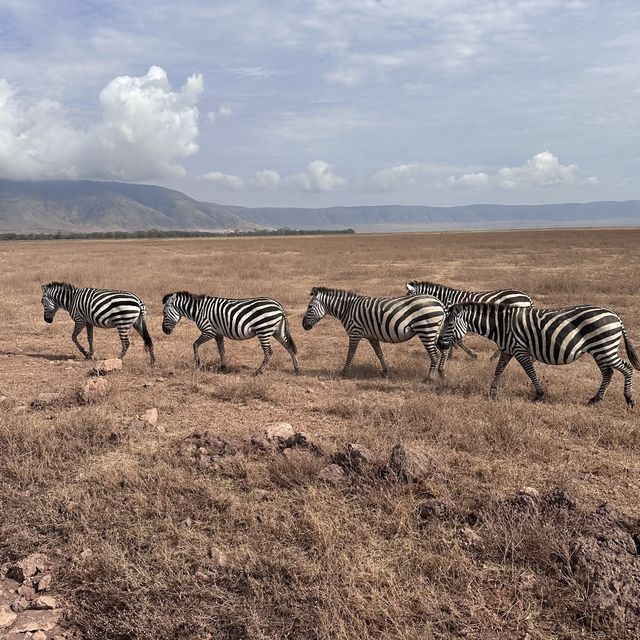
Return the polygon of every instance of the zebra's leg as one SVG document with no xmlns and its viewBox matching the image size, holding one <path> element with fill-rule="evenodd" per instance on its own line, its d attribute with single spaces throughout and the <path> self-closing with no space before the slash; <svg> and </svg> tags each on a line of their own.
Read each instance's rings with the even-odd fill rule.
<svg viewBox="0 0 640 640">
<path fill-rule="evenodd" d="M 589 400 L 589 404 L 596 404 L 602 401 L 604 397 L 613 375 L 614 371 L 613 367 L 599 364 L 599 366 L 602 376 L 602 382 L 595 395 Z"/>
<path fill-rule="evenodd" d="M 516 358 L 529 377 L 534 387 L 536 394 L 533 399 L 534 402 L 541 400 L 544 395 L 544 392 L 537 377 L 531 358 L 528 353 L 521 352 L 515 355 Z"/>
<path fill-rule="evenodd" d="M 368 340 L 372 347 L 381 364 L 384 376 L 388 375 L 389 372 L 389 368 L 385 361 L 382 349 L 379 340 L 373 338 L 369 338 Z"/>
<path fill-rule="evenodd" d="M 258 337 L 261 346 L 263 350 L 264 354 L 263 360 L 259 367 L 254 371 L 253 376 L 260 375 L 272 357 L 273 351 L 271 346 L 270 335 L 260 334 Z"/>
<path fill-rule="evenodd" d="M 448 348 L 441 352 L 441 354 L 438 366 L 438 373 L 442 379 L 446 377 L 445 369 L 445 365 L 447 360 L 452 358 L 453 355 L 454 345 L 452 345 Z"/>
<path fill-rule="evenodd" d="M 497 394 L 497 388 L 501 377 L 506 367 L 512 359 L 513 355 L 500 351 L 500 358 L 495 371 L 494 377 L 489 390 L 489 395 L 491 398 L 495 398 Z"/>
<path fill-rule="evenodd" d="M 624 395 L 627 405 L 632 409 L 635 405 L 635 401 L 632 396 L 632 380 L 633 368 L 629 363 L 621 359 L 616 363 L 612 363 L 611 366 L 621 372 L 624 377 Z"/>
<path fill-rule="evenodd" d="M 300 375 L 300 369 L 295 350 L 293 348 L 287 339 L 286 335 L 282 335 L 278 333 L 274 333 L 273 335 L 276 339 L 285 349 L 289 354 L 292 360 L 293 365 L 294 369 L 295 375 Z"/>
<path fill-rule="evenodd" d="M 476 353 L 465 345 L 463 339 L 462 339 L 456 344 L 473 360 L 474 360 L 478 357 Z"/>
<path fill-rule="evenodd" d="M 89 324 L 86 325 L 86 330 L 88 342 L 89 350 L 88 359 L 92 358 L 94 354 L 93 341 L 93 325 Z"/>
<path fill-rule="evenodd" d="M 362 337 L 360 336 L 349 335 L 349 343 L 347 356 L 345 364 L 340 374 L 341 378 L 342 377 L 346 376 L 351 365 L 352 361 L 354 357 L 359 343 Z"/>
<path fill-rule="evenodd" d="M 225 372 L 227 371 L 227 366 L 225 360 L 225 354 L 224 339 L 222 335 L 216 335 L 215 338 L 218 351 L 220 359 L 220 371 Z"/>
<path fill-rule="evenodd" d="M 419 337 L 429 356 L 430 362 L 430 367 L 427 375 L 423 382 L 429 382 L 438 365 L 438 352 L 435 343 L 435 336 L 421 335 Z"/>
<path fill-rule="evenodd" d="M 85 321 L 81 319 L 77 319 L 75 322 L 74 329 L 72 333 L 72 340 L 77 347 L 86 359 L 90 359 L 90 354 L 84 348 L 79 341 L 78 338 L 79 335 L 85 327 Z"/>
<path fill-rule="evenodd" d="M 128 334 L 130 326 L 118 326 L 117 329 L 121 343 L 121 352 L 118 359 L 123 359 L 127 352 L 130 344 Z"/>
<path fill-rule="evenodd" d="M 193 344 L 194 360 L 195 367 L 200 370 L 201 366 L 201 361 L 199 355 L 199 347 L 203 344 L 209 341 L 215 337 L 215 334 L 211 332 L 203 332 Z"/>
</svg>

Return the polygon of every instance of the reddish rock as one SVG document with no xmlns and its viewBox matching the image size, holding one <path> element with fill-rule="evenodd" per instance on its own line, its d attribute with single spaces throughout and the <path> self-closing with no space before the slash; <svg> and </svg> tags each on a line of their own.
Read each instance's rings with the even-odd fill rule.
<svg viewBox="0 0 640 640">
<path fill-rule="evenodd" d="M 293 428 L 290 423 L 280 422 L 268 426 L 261 432 L 254 435 L 251 439 L 252 444 L 265 450 L 271 448 L 284 446 L 284 444 L 289 437 L 293 436 L 294 432 Z"/>
<path fill-rule="evenodd" d="M 109 385 L 106 379 L 100 378 L 88 380 L 78 395 L 80 401 L 87 404 L 99 401 L 105 397 L 108 391 Z"/>
<path fill-rule="evenodd" d="M 50 631 L 62 620 L 62 610 L 42 610 L 40 611 L 27 611 L 21 614 L 14 623 L 11 630 L 16 633 L 20 633 L 40 631 Z"/>
<path fill-rule="evenodd" d="M 38 572 L 45 572 L 49 564 L 48 559 L 45 555 L 36 553 L 26 557 L 12 565 L 9 566 L 6 575 L 7 578 L 14 580 L 20 583 L 33 576 Z"/>
<path fill-rule="evenodd" d="M 102 376 L 107 375 L 114 372 L 122 369 L 122 360 L 115 358 L 110 359 L 102 360 L 96 362 L 93 367 L 90 373 L 95 376 Z"/>
<path fill-rule="evenodd" d="M 17 618 L 17 614 L 9 609 L 7 606 L 3 605 L 0 608 L 0 630 L 4 629 L 10 626 Z"/>
<path fill-rule="evenodd" d="M 29 601 L 34 600 L 36 596 L 36 592 L 33 587 L 25 583 L 19 587 L 17 591 L 18 595 L 24 598 Z"/>
<path fill-rule="evenodd" d="M 33 609 L 42 610 L 55 609 L 57 605 L 56 599 L 51 596 L 38 596 L 32 604 Z"/>
<path fill-rule="evenodd" d="M 318 472 L 318 480 L 332 486 L 339 486 L 345 483 L 347 479 L 345 472 L 342 467 L 336 464 L 329 464 Z"/>
<path fill-rule="evenodd" d="M 368 448 L 363 445 L 355 443 L 348 443 L 343 450 L 333 455 L 333 462 L 343 468 L 351 471 L 360 472 L 371 469 L 375 461 L 374 455 Z"/>
<path fill-rule="evenodd" d="M 49 590 L 51 585 L 52 578 L 51 574 L 46 574 L 41 576 L 37 583 L 36 588 L 38 592 L 45 591 Z"/>
<path fill-rule="evenodd" d="M 417 481 L 430 478 L 442 471 L 442 465 L 438 459 L 426 448 L 421 446 L 398 444 L 392 448 L 388 465 L 388 469 L 392 472 L 400 479 L 407 481 Z"/>
<path fill-rule="evenodd" d="M 145 422 L 151 426 L 156 426 L 158 421 L 158 412 L 157 408 L 153 407 L 153 408 L 148 409 L 138 418 L 144 422 Z"/>
<path fill-rule="evenodd" d="M 40 393 L 31 403 L 32 408 L 40 409 L 60 404 L 64 400 L 64 395 L 61 393 Z"/>
</svg>

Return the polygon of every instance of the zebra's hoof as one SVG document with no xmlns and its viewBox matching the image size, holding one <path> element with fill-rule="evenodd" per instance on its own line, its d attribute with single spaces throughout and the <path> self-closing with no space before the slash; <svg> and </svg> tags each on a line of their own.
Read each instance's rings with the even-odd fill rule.
<svg viewBox="0 0 640 640">
<path fill-rule="evenodd" d="M 625 395 L 625 399 L 628 407 L 630 408 L 634 408 L 636 403 L 634 399 L 630 397 L 626 397 Z"/>
<path fill-rule="evenodd" d="M 602 399 L 595 396 L 591 398 L 590 398 L 587 404 L 592 406 L 598 404 Z"/>
<path fill-rule="evenodd" d="M 532 398 L 532 402 L 537 403 L 537 402 L 541 402 L 543 399 L 543 394 L 537 394 Z"/>
</svg>

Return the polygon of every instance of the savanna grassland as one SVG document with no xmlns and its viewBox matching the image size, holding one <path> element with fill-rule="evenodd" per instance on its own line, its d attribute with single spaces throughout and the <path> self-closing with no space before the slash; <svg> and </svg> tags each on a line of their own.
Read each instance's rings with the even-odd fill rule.
<svg viewBox="0 0 640 640">
<path fill-rule="evenodd" d="M 614 638 L 634 637 L 624 619 L 595 608 L 586 579 L 576 571 L 571 557 L 590 511 L 608 501 L 631 526 L 640 518 L 640 409 L 627 410 L 622 395 L 622 377 L 616 373 L 604 402 L 595 408 L 585 404 L 601 381 L 597 366 L 588 356 L 567 367 L 536 366 L 547 397 L 533 405 L 529 381 L 515 361 L 507 368 L 497 401 L 485 396 L 496 364 L 488 360 L 495 345 L 474 335 L 466 340 L 480 355 L 472 362 L 461 351 L 448 364 L 448 378 L 422 384 L 428 358 L 418 340 L 383 347 L 392 374 L 384 379 L 369 344 L 362 342 L 348 379 L 336 378 L 346 356 L 347 336 L 335 319 L 326 318 L 307 334 L 300 327 L 312 285 L 329 285 L 377 295 L 404 295 L 404 281 L 425 278 L 475 290 L 514 286 L 531 294 L 539 308 L 590 302 L 618 311 L 632 340 L 640 348 L 640 230 L 559 231 L 380 235 L 284 238 L 109 241 L 10 242 L 0 244 L 1 333 L 0 338 L 0 388 L 7 398 L 0 406 L 0 564 L 36 551 L 46 553 L 56 564 L 56 579 L 76 628 L 90 639 L 234 638 L 239 639 Z M 121 371 L 109 377 L 107 396 L 89 405 L 74 401 L 91 368 L 69 339 L 73 323 L 61 310 L 51 326 L 43 323 L 40 285 L 53 280 L 131 290 L 145 301 L 158 362 L 152 370 L 136 333 Z M 181 289 L 230 297 L 273 296 L 287 308 L 303 374 L 294 378 L 288 355 L 276 342 L 270 368 L 259 379 L 249 376 L 263 356 L 257 341 L 226 342 L 229 374 L 194 370 L 191 345 L 199 331 L 184 319 L 170 337 L 161 332 L 162 295 Z M 434 460 L 433 473 L 415 483 L 379 473 L 396 443 L 425 446 Z M 325 455 L 304 451 L 263 450 L 251 444 L 252 435 L 281 420 L 321 441 Z M 375 458 L 370 467 L 331 484 L 318 477 L 334 450 L 350 442 L 366 446 Z M 577 508 L 525 508 L 513 498 L 523 486 L 572 498 Z M 197 465 L 187 444 L 217 437 L 228 444 L 210 466 Z M 63 392 L 65 400 L 58 405 L 14 413 L 15 402 L 29 402 L 41 392 Z M 115 331 L 95 330 L 96 357 L 116 357 L 120 347 Z M 133 417 L 157 406 L 160 429 L 131 427 Z M 204 360 L 214 366 L 217 356 L 214 341 L 200 349 Z"/>
</svg>

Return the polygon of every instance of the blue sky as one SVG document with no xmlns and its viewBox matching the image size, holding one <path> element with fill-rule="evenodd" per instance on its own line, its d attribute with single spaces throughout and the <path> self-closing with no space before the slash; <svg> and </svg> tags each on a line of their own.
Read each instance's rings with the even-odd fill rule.
<svg viewBox="0 0 640 640">
<path fill-rule="evenodd" d="M 640 167 L 640 4 L 634 1 L 554 0 L 471 1 L 467 0 L 357 0 L 194 2 L 108 2 L 0 0 L 0 178 L 89 178 L 152 182 L 176 188 L 201 199 L 232 204 L 317 206 L 384 203 L 453 205 L 474 202 L 532 203 L 640 198 L 637 178 Z"/>
</svg>

